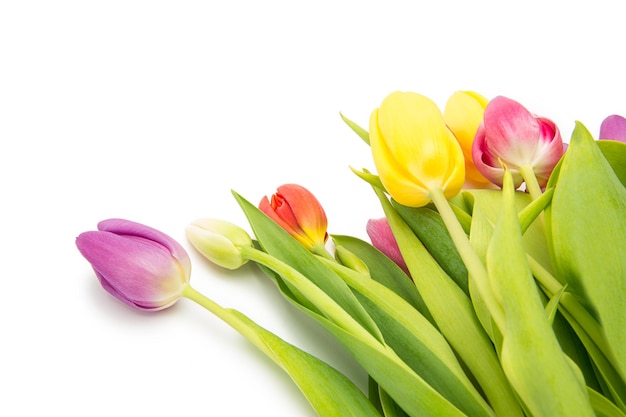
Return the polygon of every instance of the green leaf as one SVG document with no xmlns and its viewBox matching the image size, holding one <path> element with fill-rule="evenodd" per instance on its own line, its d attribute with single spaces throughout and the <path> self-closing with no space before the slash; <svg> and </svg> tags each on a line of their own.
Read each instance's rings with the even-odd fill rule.
<svg viewBox="0 0 626 417">
<path fill-rule="evenodd" d="M 575 416 L 594 416 L 585 388 L 579 379 L 579 372 L 574 372 L 575 366 L 562 351 L 549 322 L 528 264 L 518 217 L 512 178 L 510 172 L 506 170 L 503 190 L 502 211 L 487 252 L 487 268 L 490 281 L 496 294 L 501 301 L 505 314 L 505 326 L 502 330 L 501 363 L 507 377 L 524 403 L 534 417 Z"/>
<path fill-rule="evenodd" d="M 523 238 L 526 250 L 531 256 L 535 259 L 548 271 L 552 271 L 551 261 L 545 235 L 545 228 L 539 221 L 531 222 L 532 218 L 536 217 L 538 213 L 537 209 L 543 206 L 547 202 L 545 199 L 549 198 L 551 194 L 546 197 L 541 197 L 538 202 L 533 202 L 531 196 L 527 193 L 516 191 L 514 195 L 515 206 L 520 218 L 524 225 L 523 232 Z M 499 218 L 502 207 L 502 192 L 495 190 L 476 189 L 463 191 L 466 197 L 473 201 L 474 206 L 478 205 L 486 217 L 492 225 L 496 224 Z"/>
<path fill-rule="evenodd" d="M 248 258 L 265 266 L 264 271 L 274 270 L 270 274 L 288 299 L 316 320 L 329 331 L 345 346 L 352 355 L 394 400 L 412 417 L 418 417 L 424 415 L 465 416 L 461 411 L 405 363 L 390 346 L 386 344 L 378 327 L 340 276 L 327 266 L 317 257 L 309 252 L 272 220 L 244 199 L 235 194 L 251 224 L 260 245 L 266 252 L 250 249 L 244 253 Z M 315 310 L 308 309 L 295 297 L 296 293 L 305 296 L 307 301 L 315 306 Z M 379 285 L 379 291 L 384 292 L 385 287 L 373 280 L 367 278 L 368 282 Z M 471 409 L 481 410 L 473 403 L 463 404 Z M 487 411 L 474 413 L 478 416 L 492 416 Z M 337 309 L 340 301 L 345 305 L 346 310 Z M 403 300 L 390 290 L 386 291 L 396 296 L 396 301 Z M 320 291 L 322 285 L 327 288 L 328 293 Z M 419 330 L 423 333 L 426 329 L 422 326 Z M 340 300 L 335 303 L 328 302 L 335 299 Z M 320 283 L 319 287 L 315 285 L 314 280 Z M 424 318 L 422 323 L 428 323 Z"/>
<path fill-rule="evenodd" d="M 558 307 L 561 297 L 565 291 L 566 287 L 562 287 L 562 289 L 551 297 L 548 302 L 545 306 L 545 308 L 549 323 L 552 325 L 557 312 Z"/>
<path fill-rule="evenodd" d="M 346 117 L 341 113 L 340 114 L 341 118 L 365 143 L 369 145 L 369 133 L 364 129 L 357 124 Z"/>
<path fill-rule="evenodd" d="M 266 268 L 262 268 L 266 274 L 274 280 L 284 296 L 297 307 L 319 323 L 333 335 L 351 354 L 376 382 L 411 417 L 421 417 L 425 415 L 458 417 L 467 416 L 457 408 L 426 382 L 405 363 L 398 356 L 391 348 L 381 343 L 372 343 L 352 333 L 346 331 L 315 311 L 308 309 L 293 298 L 291 292 L 281 277 Z"/>
<path fill-rule="evenodd" d="M 269 351 L 269 356 L 287 372 L 309 401 L 311 405 L 320 416 L 333 416 L 340 417 L 351 416 L 355 417 L 368 416 L 375 417 L 380 415 L 361 391 L 346 377 L 334 368 L 324 362 L 302 350 L 288 343 L 260 327 L 239 312 L 232 311 L 260 340 Z"/>
<path fill-rule="evenodd" d="M 397 294 L 410 304 L 432 323 L 434 322 L 424 303 L 422 298 L 411 280 L 402 269 L 385 255 L 370 244 L 360 239 L 354 237 L 342 235 L 332 235 L 332 239 L 337 247 L 344 247 L 356 255 L 364 261 L 369 269 L 371 278 L 386 286 Z"/>
<path fill-rule="evenodd" d="M 466 294 L 469 294 L 468 285 L 468 272 L 458 252 L 440 215 L 435 211 L 425 207 L 418 208 L 406 207 L 392 200 L 392 205 L 424 245 L 429 252 L 442 268 L 456 283 Z"/>
<path fill-rule="evenodd" d="M 478 382 L 496 413 L 507 411 L 507 416 L 522 416 L 521 411 L 497 359 L 496 353 L 490 340 L 476 316 L 470 299 L 443 270 L 394 208 L 380 189 L 375 189 L 400 249 L 416 285 L 439 329 Z"/>
<path fill-rule="evenodd" d="M 488 247 L 493 234 L 494 224 L 485 214 L 482 206 L 484 202 L 481 198 L 474 202 L 470 234 L 469 238 L 471 245 L 484 265 Z M 493 320 L 488 308 L 480 293 L 475 279 L 469 280 L 469 291 L 474 309 L 478 318 L 498 351 L 501 345 L 501 336 L 497 327 Z"/>
<path fill-rule="evenodd" d="M 374 187 L 382 189 L 384 189 L 384 187 L 378 175 L 372 174 L 368 171 L 364 169 L 363 171 L 359 171 L 353 168 L 350 169 L 360 178 Z"/>
<path fill-rule="evenodd" d="M 420 417 L 427 415 L 442 417 L 465 417 L 468 416 L 453 405 L 415 373 L 402 361 L 394 357 L 393 351 L 388 348 L 364 343 L 353 335 L 336 326 L 321 316 L 317 316 L 317 320 L 339 340 L 350 351 L 353 356 L 406 413 L 412 417 Z"/>
<path fill-rule="evenodd" d="M 379 388 L 379 394 L 385 417 L 406 417 L 407 415 L 387 393 L 383 390 Z"/>
<path fill-rule="evenodd" d="M 305 248 L 286 231 L 261 211 L 238 194 L 233 192 L 236 199 L 247 217 L 259 244 L 267 254 L 290 266 L 305 276 L 331 298 L 365 329 L 376 338 L 381 339 L 380 331 L 343 280 L 327 267 L 319 262 L 314 255 Z M 315 302 L 310 299 L 300 300 L 305 304 Z M 295 291 L 296 296 L 299 291 Z"/>
<path fill-rule="evenodd" d="M 380 414 L 362 392 L 344 375 L 328 364 L 297 347 L 285 341 L 271 332 L 265 329 L 237 310 L 223 308 L 190 287 L 184 290 L 184 296 L 204 307 L 228 324 L 245 337 L 285 371 L 297 385 L 319 416 L 338 417 L 350 416 L 355 417 L 367 416 L 372 417 L 380 417 Z"/>
<path fill-rule="evenodd" d="M 594 390 L 590 389 L 588 391 L 591 403 L 597 417 L 626 417 L 626 415 L 613 403 L 604 396 Z"/>
<path fill-rule="evenodd" d="M 357 272 L 322 257 L 321 261 L 329 264 L 348 285 L 356 291 L 363 305 L 382 331 L 385 343 L 391 347 L 404 362 L 442 395 L 466 414 L 475 416 L 484 415 L 491 415 L 492 411 L 465 374 L 454 353 L 443 336 L 421 314 L 402 298 L 381 284 Z"/>
<path fill-rule="evenodd" d="M 552 204 L 547 212 L 555 267 L 560 280 L 568 284 L 570 290 L 583 300 L 588 308 L 597 315 L 615 357 L 614 365 L 622 375 L 626 375 L 626 291 L 626 190 L 600 149 L 598 144 L 582 124 L 577 123 L 570 144 L 562 162 L 556 183 Z"/>
<path fill-rule="evenodd" d="M 616 175 L 623 185 L 626 186 L 626 143 L 610 140 L 598 140 L 596 143 L 606 159 L 613 169 Z"/>
<path fill-rule="evenodd" d="M 591 327 L 588 325 L 585 326 L 585 321 L 578 318 L 574 319 L 567 310 L 561 311 L 570 324 L 572 328 L 585 348 L 596 369 L 598 380 L 603 387 L 603 392 L 608 393 L 619 408 L 626 412 L 626 384 L 619 374 L 617 369 L 613 367 L 610 361 L 605 355 L 597 343 L 599 337 L 593 338 L 585 331 L 584 327 Z M 569 298 L 574 298 L 571 294 L 566 292 L 562 295 L 563 303 Z M 587 320 L 594 320 L 590 316 Z M 579 321 L 583 323 L 579 325 Z"/>
</svg>

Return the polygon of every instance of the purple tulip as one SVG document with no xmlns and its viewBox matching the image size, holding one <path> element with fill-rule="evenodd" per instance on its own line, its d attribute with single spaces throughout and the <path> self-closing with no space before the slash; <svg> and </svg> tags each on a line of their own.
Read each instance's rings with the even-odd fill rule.
<svg viewBox="0 0 626 417">
<path fill-rule="evenodd" d="M 166 234 L 141 224 L 121 219 L 110 219 L 98 223 L 98 231 L 90 231 L 80 234 L 76 240 L 76 244 L 80 252 L 91 264 L 103 288 L 115 297 L 135 309 L 153 311 L 164 309 L 174 304 L 181 296 L 183 290 L 189 282 L 191 267 L 190 259 L 182 246 Z"/>
<path fill-rule="evenodd" d="M 409 275 L 409 271 L 402 255 L 387 219 L 385 218 L 381 218 L 379 219 L 371 219 L 367 222 L 366 231 L 370 239 L 373 246 L 384 254 L 401 268 Z"/>
<path fill-rule="evenodd" d="M 532 169 L 540 186 L 545 186 L 552 171 L 564 153 L 563 142 L 558 127 L 549 119 L 535 116 L 517 102 L 502 96 L 498 96 L 490 101 L 485 110 L 484 119 L 478 129 L 473 143 L 472 154 L 474 162 L 479 171 L 493 183 L 502 186 L 504 171 L 502 164 L 506 165 L 513 175 L 515 186 L 519 187 L 524 180 L 520 172 L 520 168 L 525 167 Z"/>
<path fill-rule="evenodd" d="M 604 140 L 614 140 L 626 143 L 626 118 L 619 115 L 611 115 L 606 117 L 601 124 L 600 129 L 599 139 Z"/>
</svg>

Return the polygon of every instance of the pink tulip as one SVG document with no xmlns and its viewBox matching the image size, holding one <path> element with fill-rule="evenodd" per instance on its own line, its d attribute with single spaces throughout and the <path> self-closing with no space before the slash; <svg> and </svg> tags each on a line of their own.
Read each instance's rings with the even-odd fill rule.
<svg viewBox="0 0 626 417">
<path fill-rule="evenodd" d="M 371 219 L 367 222 L 366 231 L 370 239 L 373 246 L 384 254 L 405 271 L 409 275 L 408 269 L 397 243 L 387 219 L 385 218 L 381 218 L 379 219 Z"/>
<path fill-rule="evenodd" d="M 552 171 L 564 152 L 563 142 L 558 127 L 549 119 L 533 115 L 519 103 L 506 97 L 498 96 L 490 101 L 485 110 L 484 119 L 478 129 L 472 148 L 472 154 L 474 162 L 479 171 L 493 183 L 502 186 L 504 171 L 503 164 L 507 166 L 513 175 L 516 188 L 520 186 L 524 179 L 520 171 L 523 167 L 531 169 L 535 175 L 540 186 L 545 186 Z"/>
<path fill-rule="evenodd" d="M 80 252 L 91 264 L 103 288 L 116 298 L 135 309 L 151 311 L 161 310 L 172 305 L 181 297 L 183 289 L 189 283 L 191 268 L 190 260 L 184 248 L 172 238 L 161 232 L 144 225 L 121 219 L 110 219 L 98 223 L 98 230 L 81 233 L 75 241 Z"/>
</svg>

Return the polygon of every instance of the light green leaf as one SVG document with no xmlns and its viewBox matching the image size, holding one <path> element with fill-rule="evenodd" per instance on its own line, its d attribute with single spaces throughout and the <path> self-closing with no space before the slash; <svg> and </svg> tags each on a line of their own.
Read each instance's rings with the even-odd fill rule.
<svg viewBox="0 0 626 417">
<path fill-rule="evenodd" d="M 532 218 L 537 214 L 537 209 L 547 202 L 543 199 L 550 197 L 541 197 L 538 202 L 533 202 L 531 196 L 527 193 L 516 191 L 514 195 L 516 210 L 519 212 L 520 220 L 524 222 L 523 235 L 526 251 L 548 271 L 552 271 L 552 267 L 548 247 L 545 236 L 545 230 L 543 225 L 538 221 L 531 222 Z M 491 224 L 495 225 L 499 218 L 502 205 L 502 192 L 495 190 L 476 189 L 463 191 L 466 198 L 473 202 L 474 206 L 478 205 L 484 216 L 488 219 Z"/>
<path fill-rule="evenodd" d="M 585 301 L 587 307 L 597 315 L 615 357 L 614 365 L 622 375 L 626 375 L 626 291 L 626 190 L 600 150 L 598 144 L 582 124 L 577 123 L 568 149 L 563 159 L 557 179 L 551 208 L 547 212 L 555 267 L 560 280 L 568 283 L 571 291 Z"/>
<path fill-rule="evenodd" d="M 369 133 L 363 128 L 351 120 L 346 117 L 341 113 L 340 114 L 341 118 L 365 143 L 369 145 Z"/>
<path fill-rule="evenodd" d="M 470 299 L 443 270 L 430 254 L 397 212 L 380 189 L 375 189 L 400 249 L 416 285 L 439 329 L 478 382 L 496 413 L 507 411 L 508 416 L 522 416 L 519 405 L 501 368 L 491 341 L 476 316 Z"/>
<path fill-rule="evenodd" d="M 261 268 L 274 280 L 286 299 L 319 323 L 333 335 L 361 365 L 376 382 L 411 417 L 421 417 L 427 415 L 447 417 L 461 417 L 466 415 L 457 408 L 426 382 L 405 363 L 398 356 L 390 347 L 380 343 L 373 343 L 345 330 L 323 316 L 312 310 L 306 308 L 295 299 L 281 277 L 266 268 Z"/>
<path fill-rule="evenodd" d="M 379 393 L 381 404 L 383 408 L 385 417 L 406 417 L 407 415 L 387 393 L 383 390 L 379 389 Z"/>
<path fill-rule="evenodd" d="M 610 140 L 600 140 L 596 142 L 607 161 L 612 167 L 616 175 L 624 186 L 626 186 L 626 143 Z"/>
<path fill-rule="evenodd" d="M 261 247 L 271 256 L 288 265 L 302 274 L 323 291 L 365 329 L 376 338 L 382 339 L 379 329 L 363 308 L 347 285 L 330 269 L 318 261 L 314 255 L 305 248 L 286 231 L 261 211 L 237 193 L 233 193 L 245 214 Z M 306 304 L 316 302 L 308 298 L 300 301 Z M 299 295 L 299 288 L 294 294 Z"/>
<path fill-rule="evenodd" d="M 412 281 L 404 271 L 384 254 L 370 244 L 360 239 L 351 236 L 339 235 L 332 235 L 333 241 L 337 247 L 344 247 L 362 259 L 366 264 L 370 272 L 370 277 L 393 291 L 410 304 L 432 323 L 434 322 L 423 300 Z"/>
<path fill-rule="evenodd" d="M 362 304 L 374 319 L 383 333 L 384 340 L 398 355 L 402 360 L 443 396 L 468 415 L 491 415 L 492 411 L 465 374 L 454 353 L 441 333 L 407 302 L 392 291 L 376 281 L 364 277 L 359 273 L 322 257 L 321 261 L 326 263 L 341 276 L 350 287 L 357 291 Z"/>
<path fill-rule="evenodd" d="M 429 252 L 442 268 L 457 284 L 467 295 L 469 293 L 468 286 L 468 272 L 459 254 L 439 213 L 434 210 L 425 207 L 415 208 L 404 206 L 392 200 L 392 205 L 405 221 L 428 250 Z"/>
<path fill-rule="evenodd" d="M 320 417 L 342 417 L 346 416 L 357 417 L 365 416 L 372 417 L 381 417 L 379 413 L 361 391 L 345 376 L 328 364 L 268 331 L 237 310 L 223 308 L 189 286 L 184 290 L 184 296 L 204 307 L 228 324 L 246 338 L 284 370 L 296 384 Z"/>
<path fill-rule="evenodd" d="M 555 294 L 549 299 L 547 304 L 546 304 L 545 308 L 549 323 L 552 324 L 556 315 L 560 300 L 566 288 L 567 287 L 563 286 L 560 291 Z"/>
<path fill-rule="evenodd" d="M 594 416 L 585 387 L 579 379 L 580 372 L 574 372 L 575 365 L 563 353 L 549 322 L 528 264 L 516 207 L 512 178 L 510 172 L 506 170 L 503 191 L 502 211 L 487 252 L 487 268 L 490 280 L 495 291 L 503 306 L 505 315 L 505 326 L 502 330 L 501 362 L 507 377 L 524 403 L 534 417 L 575 416 L 579 417 Z"/>
<path fill-rule="evenodd" d="M 588 391 L 591 403 L 597 417 L 626 417 L 626 416 L 615 404 L 599 393 L 595 390 L 589 389 Z"/>
<path fill-rule="evenodd" d="M 235 194 L 255 233 L 261 246 L 267 253 L 253 249 L 245 251 L 244 255 L 264 266 L 263 270 L 273 277 L 284 295 L 297 306 L 316 320 L 341 342 L 351 354 L 393 399 L 412 417 L 420 417 L 425 414 L 441 416 L 460 417 L 466 415 L 443 396 L 405 363 L 390 346 L 385 343 L 378 327 L 343 280 L 331 269 L 304 248 L 272 220 L 240 196 Z M 305 296 L 307 302 L 314 305 L 314 310 L 308 309 L 295 295 Z M 345 305 L 346 310 L 342 310 L 338 302 L 331 302 L 335 297 Z M 483 411 L 474 415 L 488 417 L 492 415 Z M 328 293 L 320 291 L 321 285 L 326 286 Z M 384 287 L 373 280 L 367 278 L 367 281 Z M 313 281 L 320 283 L 318 288 Z"/>
</svg>

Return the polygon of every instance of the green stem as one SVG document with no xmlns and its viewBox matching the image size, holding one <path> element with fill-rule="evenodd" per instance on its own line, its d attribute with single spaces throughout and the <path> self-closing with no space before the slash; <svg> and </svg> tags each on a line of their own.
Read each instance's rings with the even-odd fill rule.
<svg viewBox="0 0 626 417">
<path fill-rule="evenodd" d="M 489 282 L 489 278 L 486 268 L 473 248 L 464 230 L 453 211 L 441 188 L 434 188 L 430 190 L 429 194 L 444 222 L 457 249 L 469 273 L 470 279 L 473 279 L 480 294 L 491 315 L 493 320 L 501 333 L 505 324 L 504 312 L 501 305 L 496 299 Z"/>
<path fill-rule="evenodd" d="M 271 269 L 292 285 L 298 289 L 300 293 L 322 311 L 324 315 L 338 326 L 351 333 L 360 339 L 374 345 L 379 345 L 380 341 L 371 334 L 337 303 L 327 294 L 301 273 L 289 265 L 266 253 L 250 246 L 241 247 L 242 257 Z"/>
<path fill-rule="evenodd" d="M 330 260 L 334 260 L 334 258 L 329 252 L 323 244 L 319 244 L 311 248 L 311 252 L 314 254 Z"/>
<path fill-rule="evenodd" d="M 344 375 L 328 364 L 287 342 L 259 325 L 237 310 L 224 308 L 214 302 L 188 285 L 183 288 L 182 296 L 195 302 L 222 320 L 243 336 L 287 373 L 307 399 L 319 416 L 337 417 L 345 415 L 346 410 L 357 415 L 373 417 L 381 415 L 372 406 L 370 402 L 356 386 Z"/>
<path fill-rule="evenodd" d="M 245 337 L 266 355 L 271 358 L 282 367 L 280 363 L 276 361 L 273 353 L 255 332 L 251 329 L 249 324 L 242 320 L 241 316 L 246 317 L 238 314 L 233 310 L 224 308 L 193 288 L 189 284 L 183 288 L 182 296 L 198 304 L 219 318 L 238 332 Z"/>
<path fill-rule="evenodd" d="M 526 189 L 529 193 L 533 200 L 535 200 L 543 195 L 536 176 L 531 166 L 527 165 L 524 165 L 519 168 L 519 171 L 526 184 Z"/>
</svg>

